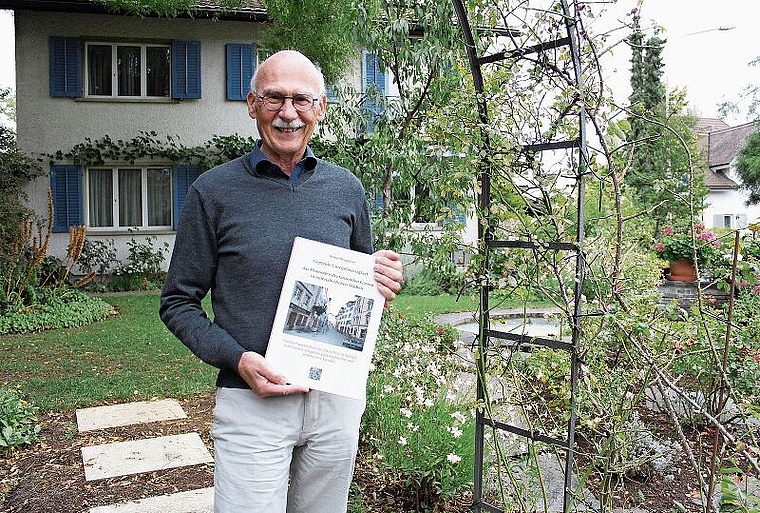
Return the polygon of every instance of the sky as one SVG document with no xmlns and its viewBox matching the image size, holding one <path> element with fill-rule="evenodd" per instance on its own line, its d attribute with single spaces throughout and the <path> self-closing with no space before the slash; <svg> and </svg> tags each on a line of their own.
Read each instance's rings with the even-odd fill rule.
<svg viewBox="0 0 760 513">
<path fill-rule="evenodd" d="M 760 46 L 756 42 L 760 27 L 760 0 L 645 0 L 639 11 L 641 18 L 640 23 L 646 37 L 654 34 L 654 26 L 660 26 L 664 31 L 658 36 L 667 40 L 664 52 L 664 79 L 669 89 L 676 87 L 686 89 L 691 108 L 702 117 L 719 117 L 717 105 L 726 100 L 737 101 L 745 87 L 752 83 L 760 85 L 760 66 L 748 66 L 751 61 L 760 57 Z M 630 53 L 625 45 L 620 45 L 613 50 L 605 75 L 617 98 L 626 98 L 630 92 Z M 639 3 L 635 0 L 619 0 L 612 5 L 600 7 L 608 10 L 595 24 L 603 25 L 602 20 L 614 27 L 620 20 L 631 22 L 630 16 L 625 16 Z M 726 122 L 733 126 L 752 120 L 743 113 L 725 118 Z M 600 32 L 601 26 L 594 26 L 595 32 Z M 626 34 L 615 34 L 618 40 Z"/>
<path fill-rule="evenodd" d="M 760 66 L 750 67 L 749 62 L 760 57 L 760 46 L 756 43 L 760 28 L 760 0 L 644 0 L 640 11 L 642 27 L 651 35 L 654 21 L 665 30 L 662 36 L 668 40 L 664 53 L 665 66 L 664 75 L 668 87 L 686 88 L 691 107 L 702 117 L 719 117 L 717 104 L 726 100 L 737 101 L 747 84 L 760 84 Z M 630 54 L 624 45 L 618 45 L 604 63 L 606 79 L 618 100 L 624 102 L 630 92 L 629 84 Z M 0 10 L 0 87 L 15 87 L 15 68 L 13 50 L 13 20 L 11 11 Z M 606 10 L 603 16 L 594 22 L 593 32 L 601 32 L 603 25 L 614 26 L 621 20 L 630 21 L 628 14 L 639 2 L 635 0 L 611 0 L 607 6 L 603 0 L 596 0 L 595 7 Z M 731 126 L 751 121 L 742 113 L 725 119 Z M 614 34 L 619 39 L 626 34 L 620 32 Z"/>
</svg>

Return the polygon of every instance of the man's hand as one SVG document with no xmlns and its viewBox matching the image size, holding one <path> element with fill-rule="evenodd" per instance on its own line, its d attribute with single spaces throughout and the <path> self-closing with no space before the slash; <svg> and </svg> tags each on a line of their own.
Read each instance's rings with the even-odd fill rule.
<svg viewBox="0 0 760 513">
<path fill-rule="evenodd" d="M 403 273 L 403 267 L 400 261 L 400 255 L 390 250 L 381 250 L 374 253 L 375 261 L 374 271 L 378 289 L 383 296 L 389 301 L 394 299 L 401 288 Z"/>
<path fill-rule="evenodd" d="M 246 351 L 242 356 L 238 364 L 237 372 L 245 380 L 257 396 L 262 397 L 280 395 L 287 395 L 310 392 L 308 387 L 287 384 L 286 378 L 270 367 L 262 355 L 252 351 Z"/>
</svg>

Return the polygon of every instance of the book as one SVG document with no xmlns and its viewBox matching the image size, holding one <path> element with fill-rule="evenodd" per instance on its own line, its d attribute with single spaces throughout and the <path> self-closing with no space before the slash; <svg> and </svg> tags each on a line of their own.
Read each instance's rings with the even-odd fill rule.
<svg viewBox="0 0 760 513">
<path fill-rule="evenodd" d="M 265 357 L 271 366 L 286 376 L 290 383 L 352 398 L 363 399 L 385 301 L 377 288 L 374 278 L 374 256 L 367 254 L 298 237 L 294 241 Z"/>
</svg>

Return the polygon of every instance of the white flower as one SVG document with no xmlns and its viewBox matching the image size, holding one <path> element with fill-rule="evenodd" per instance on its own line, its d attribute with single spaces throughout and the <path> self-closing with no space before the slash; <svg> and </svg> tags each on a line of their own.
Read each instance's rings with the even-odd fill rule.
<svg viewBox="0 0 760 513">
<path fill-rule="evenodd" d="M 399 445 L 404 446 L 408 445 L 406 444 L 408 443 L 406 438 L 402 436 L 400 436 L 398 441 Z"/>
<path fill-rule="evenodd" d="M 447 459 L 450 463 L 455 464 L 460 462 L 461 461 L 461 457 L 453 453 L 451 453 L 447 455 Z"/>
<path fill-rule="evenodd" d="M 407 408 L 401 408 L 400 411 L 403 416 L 407 418 L 411 418 L 413 413 L 412 412 L 412 411 Z"/>
<path fill-rule="evenodd" d="M 456 426 L 452 426 L 448 428 L 447 428 L 450 433 L 454 438 L 458 438 L 462 436 L 463 432 L 461 429 Z"/>
<path fill-rule="evenodd" d="M 464 416 L 461 412 L 458 411 L 451 413 L 450 416 L 460 423 L 462 423 L 463 424 L 466 420 L 465 416 Z"/>
</svg>

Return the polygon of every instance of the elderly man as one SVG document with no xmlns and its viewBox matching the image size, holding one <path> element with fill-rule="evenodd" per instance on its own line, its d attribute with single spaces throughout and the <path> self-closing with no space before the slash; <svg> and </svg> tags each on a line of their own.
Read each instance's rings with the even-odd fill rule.
<svg viewBox="0 0 760 513">
<path fill-rule="evenodd" d="M 318 68 L 302 54 L 286 50 L 270 56 L 256 70 L 247 99 L 249 116 L 256 121 L 260 139 L 250 153 L 203 173 L 190 188 L 184 206 L 166 282 L 161 297 L 160 316 L 169 329 L 203 361 L 219 368 L 213 430 L 215 445 L 215 512 L 246 513 L 333 513 L 345 511 L 358 443 L 359 424 L 365 403 L 360 401 L 288 384 L 285 377 L 263 360 L 293 240 L 298 236 L 367 253 L 373 253 L 367 202 L 361 183 L 350 172 L 315 157 L 308 144 L 318 122 L 325 116 L 326 100 L 324 80 Z M 393 300 L 401 285 L 402 269 L 397 253 L 385 250 L 376 252 L 375 280 L 383 297 Z M 208 320 L 200 304 L 210 289 L 215 320 Z"/>
</svg>

